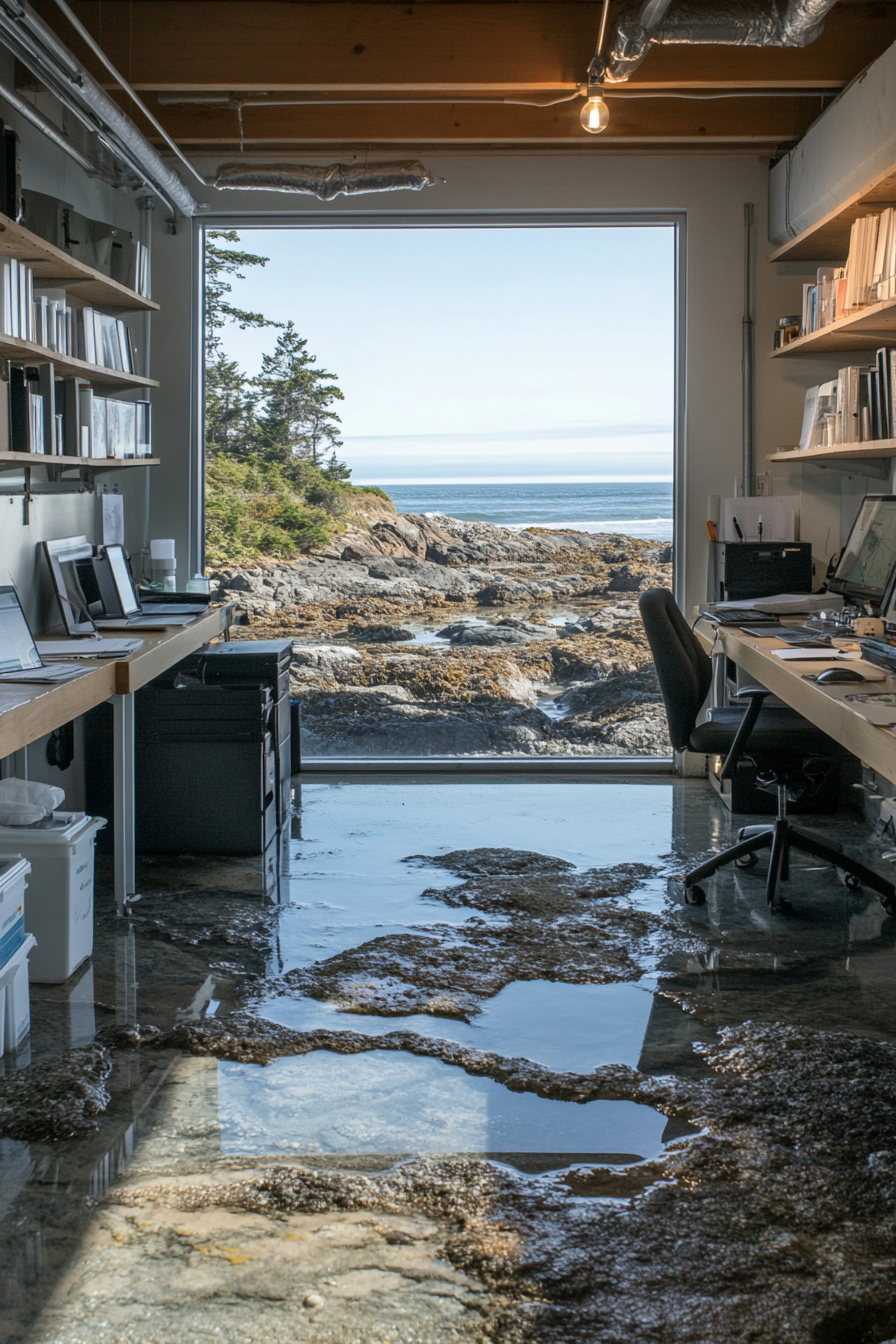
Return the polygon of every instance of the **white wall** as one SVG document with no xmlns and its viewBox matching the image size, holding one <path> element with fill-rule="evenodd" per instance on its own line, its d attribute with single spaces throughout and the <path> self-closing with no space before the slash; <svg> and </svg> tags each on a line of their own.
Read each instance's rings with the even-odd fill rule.
<svg viewBox="0 0 896 1344">
<path fill-rule="evenodd" d="M 274 193 L 204 192 L 212 210 L 245 211 L 284 219 L 324 215 L 446 213 L 481 211 L 685 211 L 687 216 L 687 336 L 686 473 L 680 485 L 685 497 L 686 610 L 704 598 L 707 566 L 706 496 L 732 493 L 741 464 L 741 345 L 743 302 L 743 203 L 754 202 L 759 228 L 767 216 L 768 168 L 764 161 L 745 157 L 702 157 L 595 156 L 508 155 L 501 157 L 424 157 L 429 168 L 446 183 L 425 192 L 343 199 L 326 205 Z M 187 536 L 189 469 L 183 455 L 190 412 L 188 371 L 193 338 L 189 280 L 192 245 L 187 228 L 171 238 L 158 211 L 154 220 L 155 293 L 164 306 L 154 325 L 154 368 L 164 385 L 156 421 L 160 454 L 166 459 L 153 484 L 153 531 L 174 526 L 180 550 Z M 811 367 L 767 360 L 777 317 L 793 311 L 805 275 L 793 268 L 773 268 L 763 261 L 768 245 L 760 238 L 756 271 L 756 471 L 761 471 L 768 453 L 798 437 L 804 391 L 814 381 Z M 627 302 L 624 277 L 614 277 L 607 291 L 608 319 Z M 570 312 L 570 340 L 576 339 L 575 312 Z M 214 172 L 215 162 L 201 164 L 207 177 Z M 808 500 L 803 504 L 808 526 L 812 510 Z"/>
<path fill-rule="evenodd" d="M 0 473 L 0 575 L 5 583 L 9 574 L 18 586 L 29 616 L 37 628 L 45 628 L 59 621 L 39 543 L 46 539 L 84 533 L 92 540 L 98 539 L 95 496 L 91 493 L 35 497 L 30 507 L 30 524 L 24 526 L 22 498 L 2 494 L 3 485 L 21 486 L 21 474 Z M 145 225 L 144 212 L 138 211 L 133 197 L 87 177 L 72 160 L 27 123 L 22 121 L 0 99 L 0 116 L 19 134 L 23 194 L 29 189 L 59 198 L 87 216 L 126 228 L 139 238 Z M 100 488 L 117 489 L 126 497 L 127 544 L 138 552 L 143 543 L 147 469 L 130 468 L 98 476 Z M 6 82 L 12 83 L 11 64 L 0 49 L 0 73 Z M 138 316 L 135 325 L 138 347 L 141 343 L 143 322 Z M 42 471 L 34 471 L 35 485 Z"/>
</svg>

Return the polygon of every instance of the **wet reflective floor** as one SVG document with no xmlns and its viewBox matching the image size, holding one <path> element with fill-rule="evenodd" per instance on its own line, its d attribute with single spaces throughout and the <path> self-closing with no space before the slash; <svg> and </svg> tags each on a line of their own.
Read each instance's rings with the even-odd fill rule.
<svg viewBox="0 0 896 1344">
<path fill-rule="evenodd" d="M 95 956 L 64 986 L 32 986 L 32 1035 L 3 1060 L 0 1099 L 0 1339 L 6 1344 L 168 1340 L 451 1341 L 459 1339 L 698 1342 L 889 1341 L 896 1335 L 896 1128 L 896 925 L 870 893 L 849 891 L 834 870 L 796 860 L 787 917 L 767 912 L 762 869 L 721 871 L 699 910 L 675 903 L 676 878 L 692 861 L 732 842 L 737 826 L 703 780 L 304 776 L 278 878 L 261 860 L 144 860 L 138 876 L 143 898 L 123 920 L 100 889 Z M 858 814 L 806 819 L 887 872 L 879 841 Z M 708 1285 L 691 1267 L 716 1265 Z"/>
</svg>

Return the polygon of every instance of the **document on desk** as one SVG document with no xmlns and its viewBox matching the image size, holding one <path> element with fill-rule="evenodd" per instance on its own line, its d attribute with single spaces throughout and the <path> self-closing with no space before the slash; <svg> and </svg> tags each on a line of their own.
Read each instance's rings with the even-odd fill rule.
<svg viewBox="0 0 896 1344">
<path fill-rule="evenodd" d="M 106 658 L 111 657 L 118 658 L 126 656 L 138 650 L 145 642 L 139 638 L 127 638 L 115 639 L 98 638 L 79 641 L 68 640 L 52 641 L 36 641 L 36 647 L 41 658 L 55 658 L 59 657 L 87 659 Z"/>
<path fill-rule="evenodd" d="M 843 606 L 843 599 L 837 595 L 824 593 L 822 594 L 783 594 L 722 602 L 713 604 L 717 610 L 737 610 L 750 609 L 769 614 L 788 615 L 838 609 Z"/>
<path fill-rule="evenodd" d="M 53 684 L 63 682 L 84 674 L 91 669 L 80 664 L 68 663 L 57 663 L 53 665 L 0 674 L 0 684 L 15 683 L 26 683 Z"/>
<path fill-rule="evenodd" d="M 773 656 L 785 661 L 799 661 L 822 660 L 830 662 L 847 661 L 857 661 L 849 653 L 842 653 L 830 647 L 791 647 L 770 650 Z"/>
<path fill-rule="evenodd" d="M 896 723 L 896 694 L 889 692 L 850 692 L 842 696 L 842 700 L 874 726 L 889 727 Z M 829 695 L 835 688 L 823 687 Z"/>
</svg>

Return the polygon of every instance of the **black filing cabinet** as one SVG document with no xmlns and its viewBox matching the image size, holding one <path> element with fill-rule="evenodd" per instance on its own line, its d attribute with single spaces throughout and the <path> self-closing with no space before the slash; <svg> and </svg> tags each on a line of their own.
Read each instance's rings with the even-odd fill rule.
<svg viewBox="0 0 896 1344">
<path fill-rule="evenodd" d="M 708 599 L 712 602 L 744 600 L 788 593 L 808 593 L 812 591 L 812 560 L 810 543 L 714 542 L 711 547 Z"/>
<path fill-rule="evenodd" d="M 136 693 L 136 845 L 138 852 L 240 855 L 265 854 L 290 816 L 291 749 L 288 675 L 291 655 L 291 640 L 223 643 L 205 646 Z M 103 704 L 87 717 L 87 778 L 89 810 L 111 816 L 112 756 L 112 725 L 110 708 Z"/>
</svg>

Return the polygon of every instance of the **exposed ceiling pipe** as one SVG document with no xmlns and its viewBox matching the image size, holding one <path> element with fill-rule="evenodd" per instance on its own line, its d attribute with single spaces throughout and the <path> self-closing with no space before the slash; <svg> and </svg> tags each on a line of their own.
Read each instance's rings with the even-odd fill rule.
<svg viewBox="0 0 896 1344">
<path fill-rule="evenodd" d="M 116 68 L 64 0 L 56 0 L 57 5 L 72 26 L 82 39 L 154 128 L 183 165 L 203 185 L 208 185 L 205 179 L 198 171 Z"/>
<path fill-rule="evenodd" d="M 29 70 L 89 129 L 97 134 L 113 155 L 121 160 L 174 210 L 190 218 L 199 211 L 198 205 L 179 177 L 165 164 L 151 144 L 67 49 L 55 34 L 28 5 L 17 0 L 0 0 L 0 37 Z"/>
<path fill-rule="evenodd" d="M 0 98 L 15 110 L 17 114 L 36 128 L 49 140 L 76 163 L 88 176 L 98 178 L 117 188 L 124 186 L 139 186 L 140 180 L 128 173 L 122 173 L 110 165 L 105 165 L 89 157 L 76 147 L 64 132 L 39 110 L 6 85 L 0 83 Z"/>
<path fill-rule="evenodd" d="M 733 0 L 728 3 L 696 4 L 683 0 L 673 6 L 670 0 L 648 0 L 637 15 L 624 15 L 620 22 L 610 50 L 603 65 L 602 78 L 606 83 L 622 83 L 629 79 L 654 45 L 723 45 L 798 48 L 812 43 L 822 33 L 825 17 L 837 0 L 787 0 L 781 7 L 777 3 L 742 5 Z"/>
</svg>

